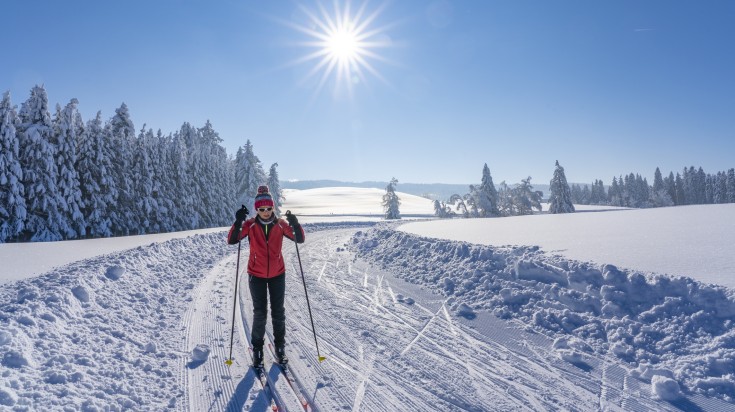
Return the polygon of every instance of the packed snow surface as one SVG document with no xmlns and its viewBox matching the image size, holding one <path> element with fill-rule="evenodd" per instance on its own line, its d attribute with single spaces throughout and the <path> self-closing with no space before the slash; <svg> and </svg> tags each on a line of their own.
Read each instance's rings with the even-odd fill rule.
<svg viewBox="0 0 735 412">
<path fill-rule="evenodd" d="M 400 230 L 418 235 L 495 246 L 513 245 L 526 246 L 539 246 L 543 251 L 564 256 L 570 259 L 612 264 L 634 270 L 692 277 L 704 281 L 735 287 L 735 204 L 721 204 L 645 209 L 625 209 L 596 212 L 587 211 L 558 215 L 545 214 L 489 219 L 457 219 L 428 222 L 412 222 L 401 226 Z"/>
<path fill-rule="evenodd" d="M 585 241 L 616 234 L 602 221 L 640 212 L 650 212 L 649 219 L 617 221 L 617 225 L 642 225 L 661 214 L 675 226 L 706 225 L 704 215 L 720 217 L 724 226 L 733 221 L 730 212 L 708 206 L 680 208 L 688 213 L 671 221 L 676 208 L 505 218 L 518 228 L 522 219 L 535 222 L 538 230 L 517 241 L 482 242 L 467 236 L 456 240 L 457 226 L 467 224 L 494 234 L 504 219 L 379 223 L 372 219 L 304 217 L 307 240 L 299 246 L 300 260 L 292 243 L 284 245 L 287 273 L 288 352 L 291 366 L 306 390 L 310 410 L 421 411 L 473 411 L 540 410 L 735 411 L 735 299 L 731 290 L 706 274 L 699 279 L 664 274 L 665 270 L 642 270 L 620 263 L 626 253 L 615 254 L 617 242 L 609 242 L 609 258 L 599 260 L 567 256 L 543 234 L 552 221 L 570 222 L 570 216 L 593 216 Z M 248 253 L 247 241 L 240 250 L 225 244 L 225 227 L 209 233 L 190 233 L 161 242 L 152 237 L 131 248 L 123 239 L 99 240 L 100 254 L 90 247 L 75 259 L 75 252 L 39 243 L 3 256 L 13 259 L 0 273 L 5 280 L 0 289 L 0 410 L 20 411 L 225 410 L 264 410 L 270 400 L 248 368 L 247 332 L 251 309 L 245 273 L 240 274 L 231 367 L 223 362 L 229 358 L 236 268 L 243 272 Z M 682 251 L 702 268 L 721 264 L 722 257 L 700 251 L 698 243 L 733 245 L 730 231 L 682 229 L 692 245 Z M 267 369 L 284 410 L 304 410 L 267 355 Z M 13 281 L 8 269 L 22 259 L 24 271 L 35 271 L 44 253 L 69 255 L 39 275 Z M 674 230 L 663 224 L 662 231 L 647 232 L 647 253 L 636 254 L 642 263 Z M 319 363 L 299 267 L 304 270 L 320 351 L 328 360 Z M 431 237 L 404 231 L 407 225 L 447 225 Z M 104 241 L 120 241 L 118 249 L 107 247 Z M 629 227 L 629 242 L 641 233 Z M 297 215 L 301 209 L 286 204 Z"/>
</svg>

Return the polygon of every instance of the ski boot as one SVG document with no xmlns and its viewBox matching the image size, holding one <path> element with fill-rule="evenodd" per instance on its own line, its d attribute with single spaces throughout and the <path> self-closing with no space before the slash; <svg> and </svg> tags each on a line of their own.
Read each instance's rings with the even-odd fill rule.
<svg viewBox="0 0 735 412">
<path fill-rule="evenodd" d="M 263 368 L 264 366 L 264 357 L 263 348 L 261 347 L 253 347 L 253 367 L 256 368 Z"/>
<path fill-rule="evenodd" d="M 285 347 L 283 346 L 277 346 L 275 351 L 276 353 L 276 361 L 281 365 L 286 365 L 288 362 L 288 358 L 285 352 Z"/>
</svg>

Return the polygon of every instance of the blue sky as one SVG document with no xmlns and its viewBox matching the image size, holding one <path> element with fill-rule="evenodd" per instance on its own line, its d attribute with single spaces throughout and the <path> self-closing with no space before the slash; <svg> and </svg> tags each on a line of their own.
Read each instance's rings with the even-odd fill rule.
<svg viewBox="0 0 735 412">
<path fill-rule="evenodd" d="M 483 164 L 487 163 L 496 182 L 514 183 L 530 175 L 533 183 L 548 184 L 558 159 L 571 182 L 611 181 L 613 176 L 638 172 L 651 181 L 657 165 L 665 174 L 692 165 L 712 174 L 735 166 L 735 52 L 735 2 L 720 0 L 703 2 L 657 0 L 601 2 L 579 1 L 402 0 L 350 1 L 350 16 L 368 20 L 363 57 L 372 70 L 363 65 L 351 75 L 350 88 L 333 73 L 321 84 L 320 59 L 302 60 L 322 48 L 307 44 L 317 39 L 305 29 L 320 30 L 314 20 L 334 20 L 335 9 L 345 12 L 346 2 L 321 1 L 69 1 L 5 1 L 0 90 L 10 90 L 13 103 L 20 106 L 35 84 L 45 84 L 52 106 L 77 97 L 85 121 L 101 110 L 105 120 L 125 101 L 138 130 L 143 126 L 168 133 L 177 130 L 185 120 L 199 127 L 209 118 L 230 154 L 250 138 L 265 168 L 278 161 L 280 179 L 390 180 L 417 183 L 472 183 L 480 181 Z"/>
</svg>

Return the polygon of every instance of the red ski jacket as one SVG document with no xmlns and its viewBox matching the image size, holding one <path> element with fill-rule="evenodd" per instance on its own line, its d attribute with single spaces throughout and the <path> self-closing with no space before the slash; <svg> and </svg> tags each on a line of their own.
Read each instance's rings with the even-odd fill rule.
<svg viewBox="0 0 735 412">
<path fill-rule="evenodd" d="M 237 227 L 233 224 L 228 235 L 228 243 L 234 244 L 249 236 L 250 251 L 247 272 L 251 275 L 263 278 L 269 278 L 285 273 L 285 265 L 282 253 L 282 245 L 284 236 L 298 243 L 304 243 L 305 234 L 300 224 L 295 225 L 300 233 L 295 233 L 294 229 L 284 219 L 277 219 L 269 225 L 260 224 L 254 217 L 243 222 L 239 235 L 235 233 Z M 269 233 L 266 238 L 266 229 Z"/>
</svg>

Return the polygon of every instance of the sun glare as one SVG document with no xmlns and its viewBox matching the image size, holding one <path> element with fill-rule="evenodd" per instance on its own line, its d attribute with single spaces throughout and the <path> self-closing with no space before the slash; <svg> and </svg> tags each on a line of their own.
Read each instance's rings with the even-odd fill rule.
<svg viewBox="0 0 735 412">
<path fill-rule="evenodd" d="M 343 29 L 329 34 L 329 38 L 327 42 L 327 47 L 331 58 L 339 61 L 342 60 L 350 60 L 355 58 L 359 53 L 359 43 L 355 34 L 355 33 L 347 29 Z"/>
<path fill-rule="evenodd" d="M 346 91 L 352 97 L 355 86 L 367 83 L 368 75 L 387 83 L 374 66 L 375 61 L 388 61 L 376 51 L 391 46 L 391 42 L 386 32 L 386 27 L 380 28 L 371 27 L 382 10 L 382 7 L 368 13 L 366 1 L 353 14 L 350 1 L 337 0 L 333 1 L 333 10 L 328 10 L 319 2 L 315 11 L 301 5 L 301 10 L 307 19 L 304 25 L 289 23 L 290 26 L 307 35 L 308 39 L 297 44 L 307 48 L 310 52 L 293 62 L 294 64 L 309 63 L 314 64 L 306 77 L 311 78 L 318 77 L 317 95 L 327 84 L 333 86 L 333 95 L 337 96 Z"/>
</svg>

